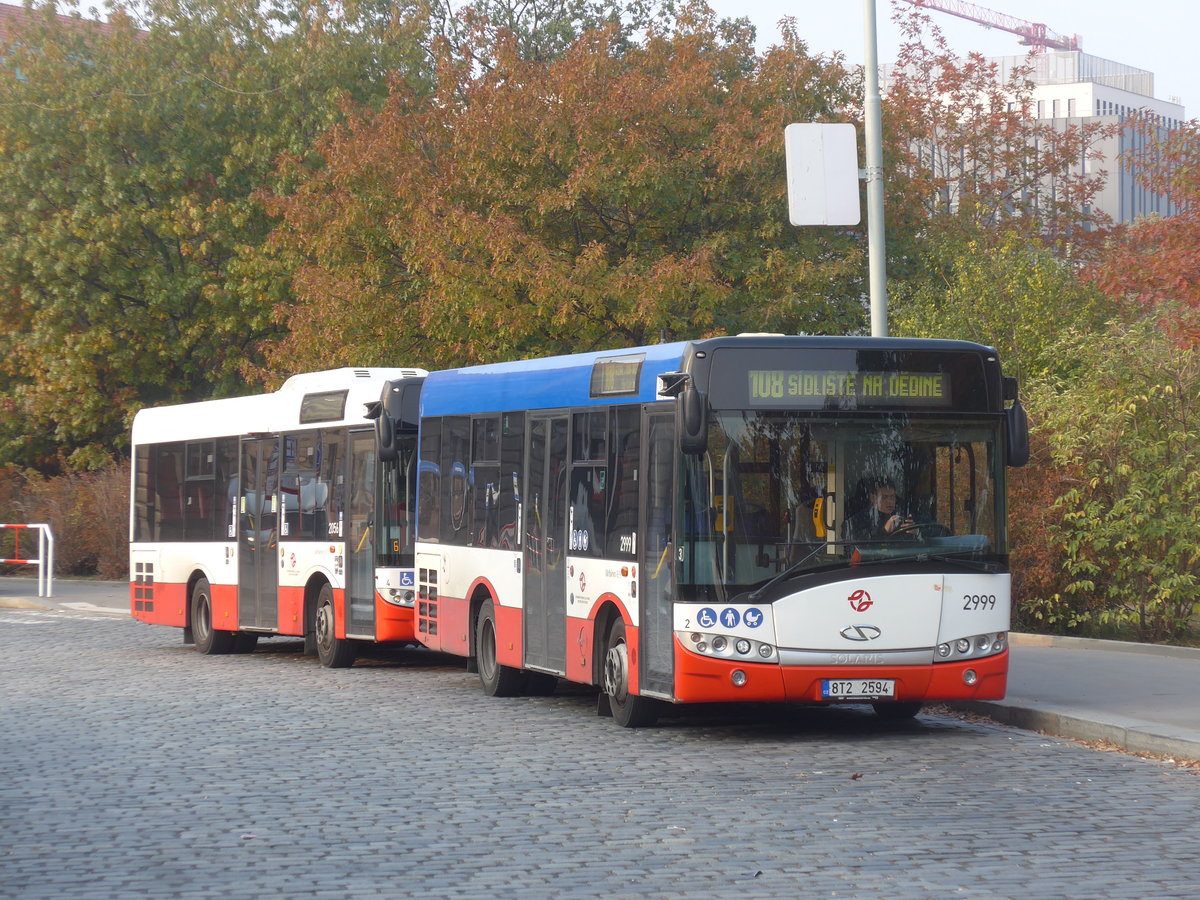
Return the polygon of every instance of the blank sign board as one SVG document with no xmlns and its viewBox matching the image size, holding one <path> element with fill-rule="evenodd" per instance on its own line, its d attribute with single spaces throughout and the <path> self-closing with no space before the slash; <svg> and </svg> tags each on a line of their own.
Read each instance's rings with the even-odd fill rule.
<svg viewBox="0 0 1200 900">
<path fill-rule="evenodd" d="M 857 225 L 861 220 L 858 159 L 855 127 L 850 124 L 808 124 L 792 123 L 785 128 L 785 150 L 787 173 L 789 216 L 792 226 L 821 225 L 840 226 Z"/>
</svg>

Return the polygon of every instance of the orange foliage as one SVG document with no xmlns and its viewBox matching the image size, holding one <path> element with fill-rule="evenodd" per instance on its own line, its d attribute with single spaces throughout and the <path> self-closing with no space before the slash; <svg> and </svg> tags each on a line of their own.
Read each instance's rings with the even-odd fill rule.
<svg viewBox="0 0 1200 900">
<path fill-rule="evenodd" d="M 1165 310 L 1162 327 L 1185 347 L 1200 344 L 1200 122 L 1192 121 L 1173 131 L 1165 131 L 1153 117 L 1141 117 L 1131 129 L 1141 137 L 1138 150 L 1125 161 L 1147 188 L 1169 199 L 1178 212 L 1168 218 L 1150 218 L 1114 230 L 1101 259 L 1087 274 L 1108 297 L 1152 311 Z"/>
<path fill-rule="evenodd" d="M 503 36 L 495 46 L 433 46 L 437 83 L 430 98 L 397 80 L 385 108 L 327 136 L 319 148 L 327 166 L 317 174 L 299 171 L 296 192 L 270 202 L 284 222 L 275 240 L 303 260 L 294 282 L 299 304 L 279 310 L 292 335 L 271 348 L 272 365 L 282 370 L 318 357 L 324 347 L 355 346 L 362 357 L 434 366 L 746 330 L 852 330 L 861 327 L 862 232 L 799 231 L 787 225 L 781 132 L 789 121 L 845 120 L 851 100 L 849 75 L 838 62 L 811 57 L 793 32 L 760 58 L 745 26 L 718 26 L 709 8 L 696 4 L 631 45 L 610 29 L 589 32 L 551 61 L 521 59 L 516 42 Z"/>
</svg>

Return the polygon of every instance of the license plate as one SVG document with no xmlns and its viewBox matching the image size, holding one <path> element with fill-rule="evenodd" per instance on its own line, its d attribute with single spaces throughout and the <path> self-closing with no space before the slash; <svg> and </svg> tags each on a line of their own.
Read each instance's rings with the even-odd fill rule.
<svg viewBox="0 0 1200 900">
<path fill-rule="evenodd" d="M 834 680 L 822 680 L 822 698 L 827 699 L 856 699 L 890 697 L 895 697 L 895 681 L 889 679 L 885 680 L 877 679 L 848 679 Z"/>
</svg>

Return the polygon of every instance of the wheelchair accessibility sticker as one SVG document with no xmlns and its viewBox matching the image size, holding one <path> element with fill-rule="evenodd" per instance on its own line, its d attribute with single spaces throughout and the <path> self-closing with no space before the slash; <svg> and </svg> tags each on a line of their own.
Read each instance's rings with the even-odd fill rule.
<svg viewBox="0 0 1200 900">
<path fill-rule="evenodd" d="M 721 610 L 719 614 L 713 608 L 703 607 L 698 611 L 696 621 L 698 626 L 705 629 L 715 628 L 719 624 L 728 629 L 733 629 L 743 623 L 748 627 L 753 629 L 761 626 L 764 621 L 764 613 L 760 609 L 752 607 L 742 612 L 732 607 L 727 607 Z"/>
</svg>

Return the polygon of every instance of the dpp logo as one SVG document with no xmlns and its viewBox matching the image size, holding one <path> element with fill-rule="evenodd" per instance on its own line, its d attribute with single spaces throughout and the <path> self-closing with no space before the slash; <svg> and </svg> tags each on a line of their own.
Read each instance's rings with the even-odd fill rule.
<svg viewBox="0 0 1200 900">
<path fill-rule="evenodd" d="M 850 605 L 853 610 L 857 612 L 865 612 L 873 606 L 873 601 L 868 592 L 859 588 L 851 594 L 848 599 Z"/>
</svg>

